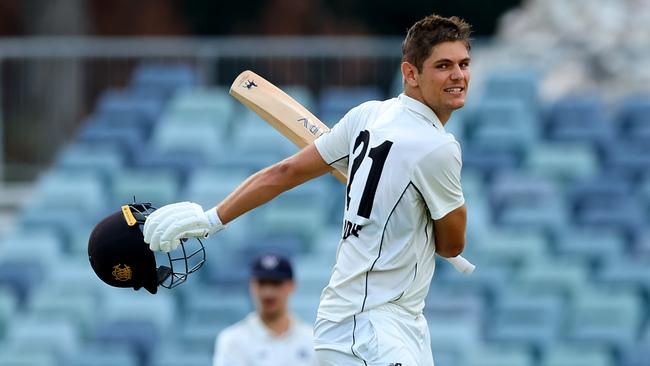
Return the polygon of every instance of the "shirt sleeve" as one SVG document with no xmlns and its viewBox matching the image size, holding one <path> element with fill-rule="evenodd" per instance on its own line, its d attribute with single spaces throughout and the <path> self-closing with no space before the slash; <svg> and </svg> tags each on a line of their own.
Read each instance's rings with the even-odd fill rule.
<svg viewBox="0 0 650 366">
<path fill-rule="evenodd" d="M 227 330 L 225 330 L 217 337 L 213 359 L 213 366 L 245 366 L 245 361 L 241 350 L 238 346 L 233 334 Z"/>
<path fill-rule="evenodd" d="M 440 219 L 455 209 L 462 206 L 465 202 L 461 186 L 460 177 L 462 164 L 460 148 L 456 142 L 449 142 L 440 146 L 425 156 L 416 164 L 413 175 L 412 181 L 423 197 L 431 216 L 435 220 Z"/>
<path fill-rule="evenodd" d="M 346 159 L 349 156 L 350 142 L 356 120 L 357 111 L 359 107 L 351 110 L 328 132 L 323 134 L 314 141 L 315 146 L 323 159 L 327 164 L 332 165 Z M 341 168 L 348 165 L 346 164 L 339 166 L 335 166 L 335 168 Z"/>
</svg>

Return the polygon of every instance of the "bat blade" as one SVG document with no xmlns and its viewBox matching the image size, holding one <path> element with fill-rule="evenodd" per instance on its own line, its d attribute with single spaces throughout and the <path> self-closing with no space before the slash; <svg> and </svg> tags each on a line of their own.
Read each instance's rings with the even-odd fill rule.
<svg viewBox="0 0 650 366">
<path fill-rule="evenodd" d="M 230 88 L 230 94 L 257 114 L 268 123 L 300 148 L 305 147 L 325 132 L 329 131 L 328 127 L 297 101 L 277 87 L 252 71 L 246 70 L 235 79 Z M 461 256 L 451 258 L 446 258 L 459 272 L 467 274 L 473 273 L 475 266 Z M 347 178 L 344 172 L 335 169 L 332 173 L 342 184 L 347 184 Z"/>
<path fill-rule="evenodd" d="M 300 148 L 305 147 L 330 129 L 296 100 L 274 85 L 252 71 L 248 70 L 241 73 L 231 85 L 230 94 L 239 101 L 257 114 L 268 123 Z M 335 170 L 331 173 L 343 183 L 348 183 L 344 172 Z"/>
</svg>

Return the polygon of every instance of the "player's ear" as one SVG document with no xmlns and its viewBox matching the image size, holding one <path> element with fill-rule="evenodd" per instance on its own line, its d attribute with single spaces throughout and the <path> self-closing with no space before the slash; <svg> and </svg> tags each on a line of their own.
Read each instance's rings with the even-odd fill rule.
<svg viewBox="0 0 650 366">
<path fill-rule="evenodd" d="M 417 78 L 418 70 L 415 66 L 404 60 L 401 65 L 401 70 L 403 78 L 404 85 L 405 89 L 407 86 L 412 87 L 418 87 L 418 82 Z"/>
</svg>

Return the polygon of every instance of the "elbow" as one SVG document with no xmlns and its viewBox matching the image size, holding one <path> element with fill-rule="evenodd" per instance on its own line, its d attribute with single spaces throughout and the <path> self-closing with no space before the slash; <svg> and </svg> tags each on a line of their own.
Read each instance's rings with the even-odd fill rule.
<svg viewBox="0 0 650 366">
<path fill-rule="evenodd" d="M 436 249 L 436 253 L 441 256 L 447 258 L 455 257 L 460 255 L 463 251 L 465 246 L 464 239 L 459 240 L 447 243 L 437 243 Z"/>
</svg>

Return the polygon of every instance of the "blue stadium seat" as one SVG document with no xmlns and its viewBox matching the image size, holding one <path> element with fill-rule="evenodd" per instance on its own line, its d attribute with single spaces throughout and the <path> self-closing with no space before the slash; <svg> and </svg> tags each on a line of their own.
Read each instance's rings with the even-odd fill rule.
<svg viewBox="0 0 650 366">
<path fill-rule="evenodd" d="M 179 152 L 160 151 L 147 146 L 141 154 L 136 156 L 134 160 L 128 166 L 139 169 L 165 170 L 178 175 L 181 179 L 181 186 L 185 183 L 184 178 L 189 176 L 196 168 L 201 167 L 205 165 L 204 157 L 200 153 L 187 151 Z"/>
<path fill-rule="evenodd" d="M 240 155 L 257 154 L 265 154 L 270 156 L 275 162 L 295 153 L 299 150 L 296 146 L 280 133 L 273 128 L 252 112 L 248 111 L 233 125 L 233 138 L 230 144 L 230 151 Z"/>
<path fill-rule="evenodd" d="M 79 330 L 71 323 L 57 319 L 51 319 L 38 317 L 28 313 L 23 316 L 17 317 L 12 320 L 5 338 L 4 343 L 14 349 L 21 350 L 25 353 L 44 351 L 49 352 L 55 356 L 58 360 L 66 360 L 80 349 L 81 345 L 81 336 Z"/>
<path fill-rule="evenodd" d="M 319 111 L 319 116 L 323 123 L 331 127 L 335 124 L 351 109 L 364 102 L 375 100 L 383 100 L 383 95 L 377 88 L 371 87 L 358 87 L 354 88 L 338 87 L 327 87 L 322 90 L 320 94 Z"/>
<path fill-rule="evenodd" d="M 179 183 L 180 179 L 176 173 L 170 170 L 148 169 L 125 169 L 114 171 L 112 175 L 112 193 L 110 197 L 113 209 L 116 210 L 122 205 L 132 203 L 135 197 L 136 201 L 143 202 L 151 202 L 156 208 L 175 201 L 179 190 Z"/>
<path fill-rule="evenodd" d="M 106 345 L 94 344 L 93 343 L 84 345 L 83 349 L 73 355 L 66 365 L 71 366 L 137 366 L 141 365 L 137 357 L 130 348 L 125 346 Z"/>
<path fill-rule="evenodd" d="M 628 289 L 634 291 L 639 291 L 646 294 L 650 294 L 650 267 L 647 260 L 639 259 L 635 259 L 628 257 L 620 257 L 612 256 L 606 258 L 596 274 L 595 279 L 598 283 L 603 284 L 612 288 Z"/>
<path fill-rule="evenodd" d="M 577 346 L 558 345 L 550 349 L 542 356 L 542 360 L 539 366 L 612 366 L 616 365 L 612 356 L 606 348 L 593 347 Z"/>
<path fill-rule="evenodd" d="M 194 349 L 189 349 L 175 345 L 164 345 L 159 347 L 153 352 L 151 361 L 148 366 L 176 366 L 180 365 L 187 366 L 204 366 L 212 364 L 212 349 L 207 349 L 200 352 Z"/>
<path fill-rule="evenodd" d="M 144 122 L 142 123 L 150 126 L 160 116 L 164 102 L 161 96 L 154 95 L 147 93 L 139 93 L 134 90 L 125 90 L 109 89 L 102 93 L 102 94 L 97 102 L 96 111 L 99 115 L 108 115 L 113 119 L 136 119 Z"/>
<path fill-rule="evenodd" d="M 206 350 L 214 350 L 215 342 L 217 335 L 224 329 L 210 324 L 194 324 L 182 324 L 177 334 L 176 343 L 179 346 L 191 352 L 206 352 Z"/>
<path fill-rule="evenodd" d="M 626 250 L 626 238 L 619 230 L 601 227 L 589 228 L 582 228 L 570 226 L 563 230 L 557 232 L 557 237 L 554 242 L 555 250 L 562 257 L 569 256 L 586 259 L 595 264 L 606 262 L 610 259 L 618 261 Z"/>
<path fill-rule="evenodd" d="M 150 324 L 156 331 L 164 334 L 172 329 L 174 319 L 174 315 L 177 310 L 176 303 L 170 292 L 164 292 L 162 288 L 155 296 L 151 296 L 146 290 L 142 289 L 135 293 L 132 289 L 120 289 L 112 287 L 104 286 L 104 297 L 99 310 L 102 314 L 102 321 L 108 323 L 109 327 L 113 324 L 122 322 L 141 321 Z"/>
<path fill-rule="evenodd" d="M 129 156 L 127 151 L 123 151 L 117 144 L 113 144 L 101 138 L 93 142 L 89 141 L 69 145 L 65 149 L 57 158 L 54 169 L 61 171 L 90 173 L 95 174 L 100 178 L 103 185 L 108 186 L 109 182 L 109 178 L 112 172 L 121 168 L 124 164 L 125 159 Z"/>
<path fill-rule="evenodd" d="M 185 298 L 184 313 L 186 317 L 184 321 L 188 326 L 197 325 L 209 325 L 213 326 L 215 330 L 231 325 L 247 316 L 254 308 L 248 293 L 245 288 L 241 291 L 229 291 L 226 293 L 220 292 L 216 286 L 199 286 L 192 286 L 191 291 L 185 291 L 184 298 Z"/>
<path fill-rule="evenodd" d="M 571 298 L 575 297 L 582 290 L 587 287 L 589 280 L 589 274 L 587 266 L 582 261 L 563 258 L 547 259 L 533 262 L 526 266 L 522 267 L 519 273 L 515 274 L 513 284 L 522 290 L 531 291 L 542 294 L 555 294 Z"/>
<path fill-rule="evenodd" d="M 0 339 L 3 339 L 5 333 L 9 323 L 14 315 L 14 314 L 18 308 L 18 300 L 14 292 L 9 286 L 5 286 L 0 284 Z"/>
<path fill-rule="evenodd" d="M 133 72 L 131 83 L 131 88 L 140 92 L 160 93 L 164 96 L 168 96 L 178 89 L 189 88 L 194 87 L 197 83 L 197 78 L 194 69 L 188 64 L 177 63 L 173 64 L 155 63 L 140 64 Z"/>
<path fill-rule="evenodd" d="M 508 264 L 511 266 L 518 266 L 536 262 L 543 259 L 548 258 L 550 250 L 547 237 L 543 231 L 538 230 L 513 227 L 499 229 L 494 228 L 475 239 L 472 244 L 472 253 L 477 257 L 497 263 Z"/>
<path fill-rule="evenodd" d="M 150 131 L 141 126 L 133 124 L 117 124 L 113 125 L 106 123 L 93 123 L 82 126 L 75 140 L 76 144 L 87 146 L 89 145 L 102 147 L 109 146 L 118 151 L 126 158 L 132 158 L 139 153 L 145 143 L 146 144 L 150 136 Z"/>
<path fill-rule="evenodd" d="M 87 336 L 91 334 L 93 326 L 97 317 L 96 311 L 98 303 L 97 298 L 91 293 L 63 293 L 58 289 L 52 289 L 44 286 L 36 291 L 29 299 L 27 307 L 29 313 L 44 319 L 59 320 L 72 324 L 79 330 L 80 335 Z"/>
<path fill-rule="evenodd" d="M 224 145 L 224 139 L 218 125 L 207 123 L 195 123 L 190 125 L 182 123 L 165 121 L 156 125 L 150 141 L 150 146 L 159 151 L 168 152 L 172 152 L 185 151 L 194 152 L 201 155 L 204 161 L 217 161 L 224 158 L 223 156 L 227 150 Z"/>
<path fill-rule="evenodd" d="M 521 69 L 509 68 L 506 70 L 499 70 L 491 71 L 487 76 L 482 94 L 482 99 L 514 99 L 522 101 L 528 109 L 534 111 L 539 108 L 539 98 L 538 94 L 539 82 L 539 78 L 536 72 L 531 69 Z"/>
<path fill-rule="evenodd" d="M 561 199 L 558 188 L 552 179 L 522 174 L 501 174 L 493 179 L 490 194 L 491 202 L 497 223 L 512 226 L 546 230 L 550 232 L 566 223 L 567 209 Z"/>
<path fill-rule="evenodd" d="M 56 355 L 51 351 L 32 349 L 26 350 L 22 348 L 6 344 L 0 344 L 0 365 L 23 366 L 59 366 L 60 364 Z"/>
<path fill-rule="evenodd" d="M 501 146 L 476 146 L 468 143 L 462 150 L 463 172 L 477 172 L 488 178 L 495 174 L 512 171 L 519 167 L 521 163 L 521 155 L 514 149 Z"/>
<path fill-rule="evenodd" d="M 41 229 L 17 230 L 6 235 L 0 243 L 0 284 L 10 287 L 22 302 L 27 298 L 33 288 L 43 280 L 49 272 L 55 270 L 62 257 L 63 247 L 61 239 L 50 230 L 39 228 Z"/>
<path fill-rule="evenodd" d="M 555 103 L 549 108 L 547 118 L 545 125 L 545 136 L 550 139 L 556 141 L 575 141 L 588 142 L 601 149 L 608 145 L 615 135 L 612 122 L 607 117 L 602 100 L 599 97 L 591 95 L 577 95 L 566 97 Z"/>
<path fill-rule="evenodd" d="M 482 100 L 473 106 L 464 117 L 465 127 L 465 138 L 468 143 L 478 146 L 492 146 L 514 148 L 521 154 L 531 144 L 536 142 L 540 137 L 539 126 L 536 114 L 527 108 L 523 102 L 511 99 L 496 99 L 494 100 Z"/>
<path fill-rule="evenodd" d="M 529 148 L 524 168 L 531 173 L 554 179 L 562 182 L 585 178 L 596 174 L 600 168 L 599 158 L 591 145 L 581 143 L 544 143 L 533 145 Z"/>
<path fill-rule="evenodd" d="M 527 347 L 507 346 L 497 346 L 485 345 L 485 346 L 474 348 L 469 348 L 464 355 L 465 361 L 462 365 L 469 366 L 532 366 L 535 364 L 532 352 Z"/>
<path fill-rule="evenodd" d="M 140 365 L 146 365 L 152 350 L 160 343 L 164 335 L 150 322 L 146 320 L 116 320 L 112 321 L 104 321 L 98 322 L 94 335 L 91 342 L 111 347 L 124 347 L 130 349 L 137 358 Z"/>
<path fill-rule="evenodd" d="M 624 98 L 619 107 L 617 113 L 617 121 L 619 125 L 619 134 L 620 138 L 626 141 L 633 141 L 646 142 L 650 141 L 650 100 L 648 95 L 631 95 Z"/>
<path fill-rule="evenodd" d="M 636 291 L 614 288 L 607 290 L 601 290 L 586 288 L 577 293 L 572 302 L 571 311 L 568 318 L 568 327 L 566 331 L 566 338 L 578 342 L 588 343 L 604 346 L 612 346 L 616 350 L 622 350 L 624 346 L 631 344 L 639 339 L 640 325 L 645 316 L 643 308 L 644 304 L 643 300 Z"/>
<path fill-rule="evenodd" d="M 73 209 L 86 214 L 94 214 L 104 212 L 107 208 L 107 189 L 100 175 L 94 173 L 79 171 L 67 171 L 59 170 L 46 173 L 38 179 L 34 188 L 34 193 L 28 206 L 31 209 Z"/>
<path fill-rule="evenodd" d="M 642 178 L 650 169 L 650 144 L 646 141 L 625 141 L 625 143 L 615 142 L 608 145 L 605 163 L 605 167 L 610 171 L 616 171 L 634 178 Z"/>
<path fill-rule="evenodd" d="M 547 350 L 559 337 L 563 319 L 564 300 L 557 295 L 549 294 L 538 294 L 531 292 L 512 290 L 507 290 L 495 299 L 495 306 L 487 322 L 487 339 L 494 343 L 511 344 L 532 347 L 538 351 Z"/>
<path fill-rule="evenodd" d="M 227 88 L 223 87 L 211 87 L 209 88 L 195 88 L 178 90 L 174 95 L 167 105 L 164 115 L 165 117 L 190 119 L 209 120 L 227 129 L 234 116 L 236 100 L 230 96 Z"/>
</svg>

